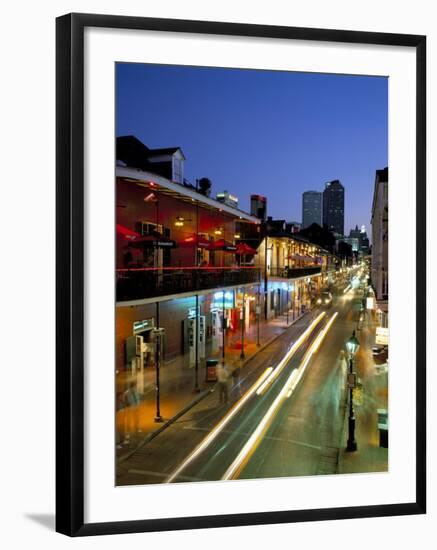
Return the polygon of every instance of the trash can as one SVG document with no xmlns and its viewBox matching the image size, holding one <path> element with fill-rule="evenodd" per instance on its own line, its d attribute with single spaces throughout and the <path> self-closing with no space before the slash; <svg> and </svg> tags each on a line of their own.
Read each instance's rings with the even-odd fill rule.
<svg viewBox="0 0 437 550">
<path fill-rule="evenodd" d="M 216 382 L 217 380 L 217 375 L 216 370 L 218 362 L 219 362 L 218 359 L 211 359 L 211 358 L 206 360 L 206 382 Z"/>
</svg>

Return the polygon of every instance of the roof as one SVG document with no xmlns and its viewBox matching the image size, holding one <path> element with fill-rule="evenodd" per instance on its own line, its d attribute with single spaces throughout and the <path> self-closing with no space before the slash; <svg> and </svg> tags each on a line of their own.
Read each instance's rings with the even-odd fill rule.
<svg viewBox="0 0 437 550">
<path fill-rule="evenodd" d="M 119 136 L 116 140 L 116 155 L 117 161 L 122 161 L 128 166 L 144 169 L 150 169 L 150 164 L 149 159 L 162 155 L 173 155 L 178 149 L 185 160 L 185 157 L 180 147 L 174 147 L 150 149 L 137 138 L 131 134 L 126 136 Z"/>
<path fill-rule="evenodd" d="M 340 180 L 336 179 L 338 180 L 333 180 L 325 184 L 325 190 L 330 188 L 333 187 L 344 189 L 344 187 L 341 183 Z"/>
<path fill-rule="evenodd" d="M 197 192 L 194 188 L 171 181 L 164 177 L 152 172 L 133 167 L 116 166 L 116 177 L 124 178 L 126 180 L 140 185 L 147 186 L 152 182 L 157 185 L 159 191 L 186 201 L 197 201 L 207 208 L 219 210 L 227 213 L 243 221 L 260 224 L 261 220 L 237 208 L 233 207 Z"/>
<path fill-rule="evenodd" d="M 185 160 L 185 157 L 180 147 L 168 147 L 170 148 L 165 148 L 149 149 L 149 155 L 147 156 L 151 157 L 159 155 L 173 155 L 175 152 L 180 151 Z"/>
</svg>

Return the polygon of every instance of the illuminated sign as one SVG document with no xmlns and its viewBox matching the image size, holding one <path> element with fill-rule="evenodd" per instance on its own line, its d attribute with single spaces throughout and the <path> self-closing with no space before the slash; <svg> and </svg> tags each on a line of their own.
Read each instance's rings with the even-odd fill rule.
<svg viewBox="0 0 437 550">
<path fill-rule="evenodd" d="M 384 345 L 388 345 L 389 343 L 388 339 L 389 335 L 389 331 L 388 328 L 384 327 L 377 327 L 376 330 L 376 334 L 375 343 L 377 344 Z"/>
<path fill-rule="evenodd" d="M 369 310 L 374 310 L 375 308 L 375 302 L 374 297 L 367 297 L 366 304 L 366 308 Z"/>
<path fill-rule="evenodd" d="M 154 326 L 154 322 L 153 318 L 151 319 L 147 319 L 139 321 L 135 321 L 133 324 L 133 330 L 134 334 L 136 334 L 143 331 L 152 329 Z"/>
<path fill-rule="evenodd" d="M 230 309 L 234 308 L 234 291 L 221 291 L 214 293 L 213 298 L 211 305 L 211 309 L 223 309 L 223 304 L 225 309 Z"/>
<path fill-rule="evenodd" d="M 189 308 L 188 313 L 188 318 L 193 318 L 197 316 L 195 315 L 200 315 L 200 306 L 199 306 L 196 312 L 196 307 Z"/>
</svg>

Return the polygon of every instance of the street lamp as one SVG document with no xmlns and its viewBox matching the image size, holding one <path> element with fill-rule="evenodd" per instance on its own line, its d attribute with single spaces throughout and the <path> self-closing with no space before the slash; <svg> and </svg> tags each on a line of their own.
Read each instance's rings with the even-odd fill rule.
<svg viewBox="0 0 437 550">
<path fill-rule="evenodd" d="M 355 331 L 353 331 L 352 336 L 347 340 L 345 345 L 349 358 L 349 368 L 348 385 L 350 394 L 349 395 L 349 407 L 348 430 L 348 437 L 346 451 L 352 452 L 357 450 L 357 444 L 355 438 L 355 420 L 353 406 L 353 390 L 356 385 L 356 373 L 353 372 L 353 361 L 360 344 L 359 340 L 355 337 Z"/>
<path fill-rule="evenodd" d="M 159 327 L 158 323 L 158 327 L 153 329 L 153 334 L 155 345 L 155 358 L 156 380 L 155 393 L 156 391 L 156 412 L 154 420 L 156 422 L 163 422 L 164 420 L 161 415 L 160 406 L 160 367 L 162 352 L 162 339 L 164 335 L 164 329 Z M 159 301 L 157 305 L 159 309 Z M 159 316 L 157 322 L 159 323 Z"/>
<path fill-rule="evenodd" d="M 244 359 L 245 357 L 244 347 L 245 325 L 245 290 L 243 287 L 242 300 L 242 306 L 240 314 L 241 322 L 241 348 L 240 359 Z"/>
<path fill-rule="evenodd" d="M 257 301 L 256 310 L 257 330 L 257 347 L 260 347 L 260 315 L 261 311 L 260 306 L 260 285 L 261 283 L 258 284 Z"/>
</svg>

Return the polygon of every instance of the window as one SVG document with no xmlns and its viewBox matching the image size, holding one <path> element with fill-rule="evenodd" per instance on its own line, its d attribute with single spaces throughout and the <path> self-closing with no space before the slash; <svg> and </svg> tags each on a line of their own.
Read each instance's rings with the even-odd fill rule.
<svg viewBox="0 0 437 550">
<path fill-rule="evenodd" d="M 183 184 L 183 160 L 175 156 L 173 158 L 173 181 Z"/>
</svg>

